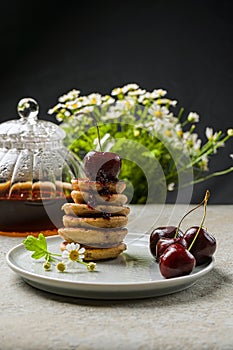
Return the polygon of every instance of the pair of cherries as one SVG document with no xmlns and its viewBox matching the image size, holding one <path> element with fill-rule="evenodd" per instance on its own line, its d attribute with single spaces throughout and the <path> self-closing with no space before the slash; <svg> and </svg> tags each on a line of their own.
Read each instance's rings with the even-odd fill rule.
<svg viewBox="0 0 233 350">
<path fill-rule="evenodd" d="M 201 203 L 187 213 L 181 220 L 178 227 L 173 226 L 159 227 L 153 230 L 150 236 L 150 242 L 149 244 L 151 253 L 159 264 L 160 271 L 163 277 L 167 278 L 178 277 L 190 274 L 193 270 L 195 266 L 204 264 L 209 262 L 216 250 L 216 240 L 203 226 L 206 215 L 206 208 L 208 199 L 210 195 L 209 191 L 206 191 L 205 197 Z M 204 203 L 204 214 L 200 226 L 195 226 L 188 228 L 184 234 L 180 228 L 182 222 L 187 215 L 202 205 Z"/>
</svg>

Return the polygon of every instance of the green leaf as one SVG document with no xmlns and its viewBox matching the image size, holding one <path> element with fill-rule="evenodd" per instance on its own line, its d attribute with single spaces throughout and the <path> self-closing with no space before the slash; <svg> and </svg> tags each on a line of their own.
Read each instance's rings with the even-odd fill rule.
<svg viewBox="0 0 233 350">
<path fill-rule="evenodd" d="M 39 259 L 43 257 L 44 256 L 48 255 L 47 247 L 47 243 L 45 238 L 43 234 L 41 232 L 38 236 L 38 238 L 33 237 L 35 236 L 30 235 L 23 241 L 23 245 L 24 243 L 26 249 L 34 252 L 31 256 L 31 257 L 35 259 Z"/>
<path fill-rule="evenodd" d="M 47 254 L 43 251 L 36 251 L 30 256 L 35 259 L 39 259 L 43 257 L 43 256 Z"/>
</svg>

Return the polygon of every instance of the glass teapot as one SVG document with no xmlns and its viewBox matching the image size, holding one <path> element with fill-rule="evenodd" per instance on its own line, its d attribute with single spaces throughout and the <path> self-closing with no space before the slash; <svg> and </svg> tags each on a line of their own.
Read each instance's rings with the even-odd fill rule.
<svg viewBox="0 0 233 350">
<path fill-rule="evenodd" d="M 80 169 L 80 163 L 76 156 L 69 151 L 63 144 L 65 133 L 60 127 L 51 122 L 43 120 L 38 120 L 39 107 L 36 101 L 30 98 L 23 98 L 18 105 L 18 112 L 20 119 L 8 121 L 0 124 L 0 234 L 17 235 L 44 232 L 48 235 L 55 234 L 58 227 L 62 225 L 62 212 L 61 207 L 65 202 L 70 200 L 71 184 L 71 179 L 77 177 Z"/>
</svg>

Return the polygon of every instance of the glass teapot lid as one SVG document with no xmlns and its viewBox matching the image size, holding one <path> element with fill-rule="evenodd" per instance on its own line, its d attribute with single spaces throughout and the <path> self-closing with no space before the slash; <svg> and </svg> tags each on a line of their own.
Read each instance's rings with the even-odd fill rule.
<svg viewBox="0 0 233 350">
<path fill-rule="evenodd" d="M 11 120 L 0 124 L 0 142 L 5 143 L 10 142 L 13 147 L 21 146 L 30 147 L 30 146 L 24 143 L 32 143 L 38 146 L 39 143 L 41 147 L 44 142 L 59 141 L 63 140 L 65 136 L 65 132 L 60 127 L 53 123 L 48 121 L 38 119 L 39 108 L 38 104 L 34 99 L 30 98 L 23 98 L 18 104 L 17 108 L 20 119 L 15 120 Z"/>
<path fill-rule="evenodd" d="M 66 133 L 59 126 L 51 122 L 43 120 L 38 120 L 37 116 L 39 111 L 38 105 L 36 101 L 30 98 L 23 98 L 18 105 L 18 112 L 21 118 L 17 120 L 11 120 L 0 124 L 0 199 L 33 200 L 37 200 L 68 196 L 71 189 L 71 179 L 78 176 L 80 165 L 79 161 L 76 156 L 67 149 L 62 143 Z"/>
</svg>

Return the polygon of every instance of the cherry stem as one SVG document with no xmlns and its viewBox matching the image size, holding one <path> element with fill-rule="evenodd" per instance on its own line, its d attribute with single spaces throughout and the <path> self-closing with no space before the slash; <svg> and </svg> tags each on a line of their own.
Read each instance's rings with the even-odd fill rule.
<svg viewBox="0 0 233 350">
<path fill-rule="evenodd" d="M 190 251 L 194 244 L 199 234 L 199 233 L 203 226 L 206 216 L 206 210 L 207 204 L 210 194 L 210 193 L 207 189 L 206 194 L 204 200 L 204 212 L 201 223 L 197 231 L 195 236 L 188 249 L 188 251 Z"/>
<path fill-rule="evenodd" d="M 98 140 L 98 141 L 100 149 L 101 153 L 102 151 L 101 141 L 99 127 L 96 121 L 97 134 Z"/>
<path fill-rule="evenodd" d="M 210 195 L 210 194 L 209 190 L 207 190 L 204 198 L 200 203 L 185 214 L 180 221 L 178 225 L 175 233 L 174 238 L 177 238 L 178 234 L 181 224 L 185 218 L 186 217 L 192 212 L 197 209 L 201 206 L 202 206 L 202 204 L 206 202 L 207 204 L 208 199 Z"/>
</svg>

